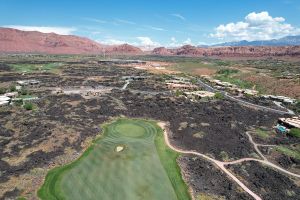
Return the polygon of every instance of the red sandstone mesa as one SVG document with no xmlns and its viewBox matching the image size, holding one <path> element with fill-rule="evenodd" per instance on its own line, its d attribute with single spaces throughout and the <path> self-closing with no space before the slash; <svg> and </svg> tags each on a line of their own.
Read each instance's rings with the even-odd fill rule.
<svg viewBox="0 0 300 200">
<path fill-rule="evenodd" d="M 104 52 L 109 53 L 132 54 L 139 54 L 143 52 L 138 48 L 127 44 L 121 45 L 111 46 L 107 45 L 103 45 L 89 39 L 82 37 L 70 35 L 60 35 L 53 33 L 43 33 L 35 31 L 22 31 L 14 29 L 8 28 L 0 28 L 0 53 L 35 53 L 58 54 L 100 54 Z"/>
</svg>

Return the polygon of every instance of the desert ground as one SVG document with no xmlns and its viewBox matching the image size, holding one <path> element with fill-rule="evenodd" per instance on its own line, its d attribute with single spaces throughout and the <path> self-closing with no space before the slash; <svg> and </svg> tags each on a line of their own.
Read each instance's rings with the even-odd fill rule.
<svg viewBox="0 0 300 200">
<path fill-rule="evenodd" d="M 207 90 L 206 84 L 200 75 L 209 75 L 235 84 L 244 89 L 255 89 L 264 94 L 285 95 L 299 100 L 299 77 L 294 75 L 299 71 L 299 61 L 264 59 L 260 61 L 254 60 L 233 60 L 209 58 L 150 56 L 117 56 L 112 58 L 123 60 L 143 60 L 141 64 L 123 64 L 112 59 L 98 56 L 28 55 L 0 55 L 0 84 L 1 92 L 17 92 L 19 100 L 7 105 L 0 107 L 0 158 L 0 199 L 43 199 L 47 196 L 70 199 L 93 199 L 91 195 L 100 194 L 106 200 L 113 194 L 117 187 L 124 195 L 115 199 L 143 199 L 162 195 L 167 199 L 300 199 L 300 139 L 286 134 L 279 134 L 273 130 L 279 117 L 290 117 L 288 110 L 292 110 L 295 115 L 299 115 L 298 104 L 285 108 L 277 107 L 271 102 L 247 95 L 232 99 L 230 95 L 219 93 L 212 98 L 191 99 L 183 95 L 182 91 L 170 89 L 166 83 L 175 79 L 186 79 L 199 90 Z M 18 90 L 18 81 L 29 81 L 36 80 L 32 84 L 24 85 Z M 147 187 L 137 188 L 136 183 L 152 182 Z M 104 188 L 107 193 L 103 193 L 99 188 Z M 79 188 L 90 188 L 82 192 Z M 279 64 L 286 67 L 278 69 Z M 163 186 L 156 185 L 158 181 Z M 147 194 L 147 198 L 140 196 Z"/>
</svg>

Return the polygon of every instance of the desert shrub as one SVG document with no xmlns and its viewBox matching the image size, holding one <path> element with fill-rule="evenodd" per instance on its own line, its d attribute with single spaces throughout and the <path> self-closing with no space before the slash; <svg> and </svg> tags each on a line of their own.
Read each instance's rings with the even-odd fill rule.
<svg viewBox="0 0 300 200">
<path fill-rule="evenodd" d="M 4 94 L 6 91 L 6 89 L 4 88 L 0 88 L 0 94 Z"/>
<path fill-rule="evenodd" d="M 228 161 L 229 160 L 229 156 L 227 152 L 223 151 L 222 152 L 221 150 L 220 155 L 223 161 Z"/>
<path fill-rule="evenodd" d="M 295 108 L 296 112 L 300 113 L 300 102 L 299 99 L 295 105 Z"/>
<path fill-rule="evenodd" d="M 183 95 L 183 91 L 179 90 L 176 90 L 175 94 L 177 97 L 181 95 Z"/>
<path fill-rule="evenodd" d="M 224 99 L 224 95 L 222 93 L 218 92 L 216 92 L 214 96 L 215 99 L 221 99 L 219 100 Z"/>
<path fill-rule="evenodd" d="M 288 134 L 291 136 L 295 137 L 300 138 L 300 129 L 296 128 L 292 128 L 289 132 Z"/>
<path fill-rule="evenodd" d="M 29 92 L 25 89 L 22 89 L 20 92 L 21 95 L 27 95 L 28 93 Z"/>
<path fill-rule="evenodd" d="M 17 86 L 14 85 L 10 86 L 10 90 L 11 92 L 15 92 L 16 91 L 16 87 Z"/>
<path fill-rule="evenodd" d="M 218 60 L 214 62 L 219 66 L 229 66 L 230 64 L 230 62 L 228 61 L 227 61 Z"/>
<path fill-rule="evenodd" d="M 33 104 L 29 102 L 26 102 L 23 107 L 27 110 L 32 110 L 33 108 Z"/>
</svg>

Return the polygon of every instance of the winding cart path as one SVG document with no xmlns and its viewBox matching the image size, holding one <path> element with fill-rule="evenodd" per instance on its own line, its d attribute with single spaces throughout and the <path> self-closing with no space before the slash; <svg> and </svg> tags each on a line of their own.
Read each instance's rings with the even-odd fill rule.
<svg viewBox="0 0 300 200">
<path fill-rule="evenodd" d="M 168 146 L 170 148 L 173 150 L 183 154 L 191 154 L 202 157 L 203 158 L 213 163 L 217 166 L 242 188 L 250 195 L 256 200 L 263 200 L 259 196 L 250 189 L 243 183 L 233 174 L 228 170 L 227 170 L 225 166 L 227 165 L 236 164 L 243 162 L 250 161 L 254 161 L 262 163 L 289 175 L 295 177 L 300 178 L 300 175 L 290 172 L 268 161 L 258 148 L 258 146 L 265 146 L 265 145 L 257 144 L 254 142 L 251 136 L 248 132 L 246 133 L 249 138 L 249 141 L 253 144 L 255 149 L 260 156 L 261 156 L 262 160 L 253 158 L 243 158 L 238 160 L 226 162 L 220 161 L 212 158 L 204 154 L 194 151 L 190 150 L 186 150 L 180 149 L 172 145 L 170 142 L 168 135 L 169 130 L 164 122 L 159 122 L 158 124 L 164 131 L 164 136 L 165 142 Z"/>
</svg>

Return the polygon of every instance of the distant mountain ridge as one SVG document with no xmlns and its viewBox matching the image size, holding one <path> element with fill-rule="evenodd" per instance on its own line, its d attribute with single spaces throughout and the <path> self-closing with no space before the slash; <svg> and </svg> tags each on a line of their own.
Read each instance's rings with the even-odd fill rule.
<svg viewBox="0 0 300 200">
<path fill-rule="evenodd" d="M 193 56 L 198 57 L 205 56 L 228 57 L 255 57 L 278 56 L 283 56 L 300 57 L 300 46 L 238 46 L 210 47 L 206 48 L 202 47 L 197 47 L 189 45 L 187 45 L 174 49 L 168 49 L 164 47 L 160 47 L 156 48 L 152 51 L 152 54 L 157 55 L 180 56 Z"/>
<path fill-rule="evenodd" d="M 265 41 L 256 41 L 250 42 L 246 41 L 231 43 L 227 43 L 222 46 L 197 47 L 189 45 L 171 49 L 163 47 L 156 48 L 150 52 L 144 52 L 139 48 L 128 44 L 116 45 L 103 45 L 87 38 L 71 35 L 60 35 L 53 33 L 43 33 L 35 31 L 21 31 L 16 29 L 6 28 L 0 28 L 0 53 L 31 53 L 54 54 L 119 54 L 140 55 L 144 54 L 165 55 L 193 56 L 197 57 L 204 56 L 233 57 L 250 57 L 273 56 L 285 56 L 300 57 L 300 45 L 291 45 L 300 43 L 300 36 L 291 36 L 276 40 Z M 279 46 L 274 44 L 282 44 Z"/>
<path fill-rule="evenodd" d="M 0 53 L 35 53 L 58 54 L 100 54 L 104 53 L 115 54 L 140 54 L 144 52 L 140 49 L 131 45 L 126 44 L 120 45 L 106 45 L 100 44 L 94 41 L 87 38 L 71 35 L 61 35 L 53 33 L 43 33 L 36 31 L 23 31 L 15 29 L 9 28 L 0 28 Z"/>
<path fill-rule="evenodd" d="M 300 35 L 296 36 L 287 36 L 279 39 L 265 40 L 249 41 L 245 40 L 233 42 L 227 42 L 213 45 L 211 45 L 215 47 L 218 46 L 295 46 L 300 45 Z"/>
</svg>

